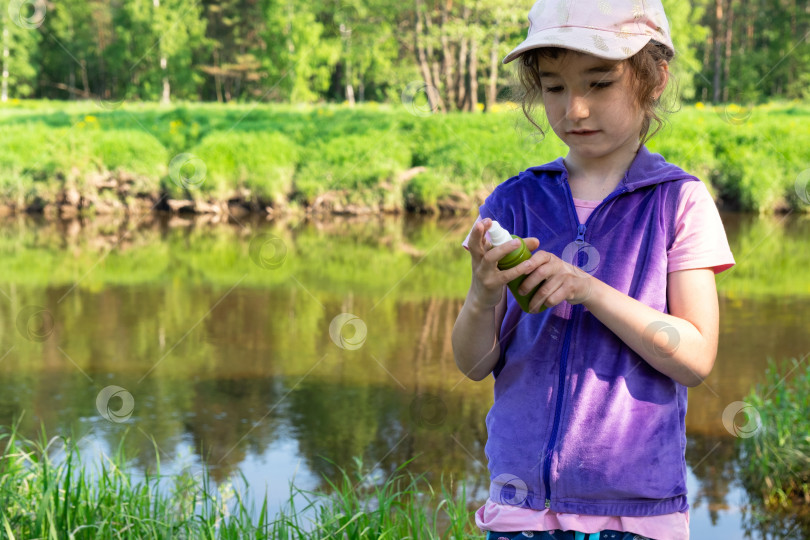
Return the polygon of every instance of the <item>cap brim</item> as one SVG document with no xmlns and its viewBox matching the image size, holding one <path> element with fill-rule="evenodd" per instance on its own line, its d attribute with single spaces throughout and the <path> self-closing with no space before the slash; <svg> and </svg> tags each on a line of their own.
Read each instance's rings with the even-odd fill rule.
<svg viewBox="0 0 810 540">
<path fill-rule="evenodd" d="M 645 34 L 618 34 L 617 32 L 578 27 L 563 27 L 538 32 L 530 36 L 513 50 L 503 59 L 502 63 L 506 64 L 514 60 L 528 50 L 545 47 L 558 47 L 588 54 L 610 60 L 622 60 L 630 57 L 640 51 L 653 37 Z"/>
</svg>

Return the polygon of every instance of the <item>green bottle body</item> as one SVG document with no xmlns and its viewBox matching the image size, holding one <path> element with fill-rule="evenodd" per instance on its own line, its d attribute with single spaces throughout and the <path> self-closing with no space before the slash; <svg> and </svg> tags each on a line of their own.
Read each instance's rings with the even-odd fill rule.
<svg viewBox="0 0 810 540">
<path fill-rule="evenodd" d="M 518 236 L 513 234 L 512 238 L 521 240 L 521 246 L 517 248 L 499 260 L 497 265 L 500 270 L 505 270 L 516 266 L 527 260 L 531 257 L 531 253 L 526 246 L 524 240 Z M 507 286 L 511 291 L 523 311 L 529 313 L 530 309 L 529 304 L 531 299 L 543 282 L 534 287 L 530 292 L 525 295 L 519 294 L 518 290 L 521 284 L 527 276 L 527 274 L 522 274 L 508 283 Z M 543 311 L 546 307 L 542 306 L 539 311 Z"/>
</svg>

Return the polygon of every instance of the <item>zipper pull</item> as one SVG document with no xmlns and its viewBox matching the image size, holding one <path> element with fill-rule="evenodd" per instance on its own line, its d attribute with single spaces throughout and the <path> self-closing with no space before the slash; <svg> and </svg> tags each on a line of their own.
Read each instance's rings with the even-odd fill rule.
<svg viewBox="0 0 810 540">
<path fill-rule="evenodd" d="M 545 508 L 550 508 L 550 504 L 551 502 L 549 498 L 545 499 Z"/>
<path fill-rule="evenodd" d="M 576 243 L 580 245 L 584 243 L 584 236 L 586 229 L 586 225 L 582 224 L 578 225 L 577 237 L 575 240 Z"/>
</svg>

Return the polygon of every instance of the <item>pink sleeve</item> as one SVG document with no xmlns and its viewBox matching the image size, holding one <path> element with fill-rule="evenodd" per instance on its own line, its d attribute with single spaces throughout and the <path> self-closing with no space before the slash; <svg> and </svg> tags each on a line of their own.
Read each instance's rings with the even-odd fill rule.
<svg viewBox="0 0 810 540">
<path fill-rule="evenodd" d="M 731 267 L 735 264 L 718 210 L 707 189 L 702 181 L 685 183 L 681 192 L 677 209 L 675 238 L 668 254 L 668 272 L 701 268 L 710 268 L 717 274 Z"/>
<path fill-rule="evenodd" d="M 481 216 L 479 215 L 475 222 L 468 233 L 466 237 L 462 243 L 462 246 L 468 251 L 469 251 L 468 242 L 469 244 L 470 236 L 471 232 L 475 225 L 476 224 L 482 220 Z M 485 234 L 485 239 L 491 243 L 491 239 L 489 235 L 489 234 L 488 230 Z"/>
</svg>

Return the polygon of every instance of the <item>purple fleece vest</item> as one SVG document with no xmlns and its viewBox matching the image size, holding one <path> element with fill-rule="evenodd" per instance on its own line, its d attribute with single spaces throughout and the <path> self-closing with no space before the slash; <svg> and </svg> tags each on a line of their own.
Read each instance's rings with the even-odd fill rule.
<svg viewBox="0 0 810 540">
<path fill-rule="evenodd" d="M 650 366 L 581 305 L 572 306 L 566 302 L 538 314 L 523 313 L 510 292 L 500 334 L 500 359 L 495 368 L 494 404 L 487 416 L 488 440 L 486 450 L 491 475 L 490 498 L 497 503 L 588 515 L 651 516 L 686 510 L 685 419 L 688 389 Z M 602 201 L 583 225 L 578 222 L 562 158 L 527 170 L 499 185 L 480 207 L 481 217 L 495 219 L 514 235 L 539 238 L 540 247 L 585 270 L 620 291 L 661 312 L 666 312 L 667 252 L 674 239 L 676 206 L 682 182 L 698 180 L 642 146 L 617 189 Z"/>
</svg>

